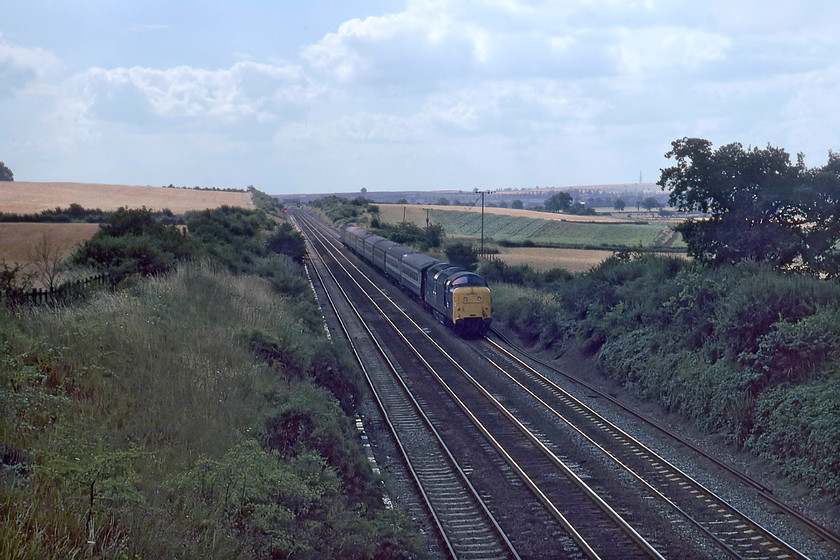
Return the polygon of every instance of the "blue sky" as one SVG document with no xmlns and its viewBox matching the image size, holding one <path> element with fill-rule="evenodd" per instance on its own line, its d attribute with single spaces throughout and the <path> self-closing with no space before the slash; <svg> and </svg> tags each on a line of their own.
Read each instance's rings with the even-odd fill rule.
<svg viewBox="0 0 840 560">
<path fill-rule="evenodd" d="M 717 146 L 733 142 L 762 147 L 771 144 L 806 156 L 807 166 L 823 165 L 829 150 L 840 151 L 840 3 L 829 1 L 726 0 L 690 1 L 567 0 L 519 2 L 511 0 L 196 1 L 4 0 L 0 22 L 0 157 L 19 180 L 234 187 L 254 186 L 269 193 L 423 189 L 457 189 L 618 184 L 657 180 L 672 140 L 686 136 L 706 137 Z"/>
</svg>

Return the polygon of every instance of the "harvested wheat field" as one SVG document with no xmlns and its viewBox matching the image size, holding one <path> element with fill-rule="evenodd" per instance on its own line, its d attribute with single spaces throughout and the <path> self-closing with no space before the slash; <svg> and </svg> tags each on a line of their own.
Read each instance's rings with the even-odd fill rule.
<svg viewBox="0 0 840 560">
<path fill-rule="evenodd" d="M 538 271 L 543 271 L 555 268 L 560 268 L 575 273 L 585 272 L 602 262 L 614 253 L 613 251 L 557 248 L 511 248 L 499 247 L 500 252 L 492 257 L 514 266 L 526 264 Z"/>
<path fill-rule="evenodd" d="M 57 207 L 66 208 L 75 203 L 90 209 L 115 210 L 121 207 L 139 208 L 144 206 L 153 210 L 168 209 L 177 214 L 192 210 L 200 210 L 219 207 L 224 205 L 248 208 L 253 208 L 250 193 L 155 187 L 61 182 L 25 182 L 14 181 L 0 183 L 0 212 L 20 214 L 28 214 L 53 209 Z"/>
<path fill-rule="evenodd" d="M 22 266 L 25 272 L 35 272 L 31 261 L 37 259 L 37 247 L 46 245 L 50 254 L 59 254 L 66 258 L 75 250 L 76 246 L 92 237 L 99 229 L 98 224 L 82 223 L 65 223 L 57 224 L 35 223 L 0 223 L 0 259 L 11 267 L 18 265 Z"/>
</svg>

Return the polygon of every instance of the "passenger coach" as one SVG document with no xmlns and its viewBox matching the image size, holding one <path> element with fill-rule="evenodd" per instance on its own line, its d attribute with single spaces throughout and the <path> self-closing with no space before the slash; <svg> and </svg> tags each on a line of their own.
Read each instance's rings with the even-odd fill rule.
<svg viewBox="0 0 840 560">
<path fill-rule="evenodd" d="M 342 241 L 344 245 L 369 262 L 384 275 L 390 278 L 424 304 L 439 321 L 451 327 L 461 336 L 484 336 L 492 323 L 490 291 L 484 278 L 472 272 L 439 260 L 369 232 L 357 226 L 345 226 L 342 230 Z"/>
</svg>

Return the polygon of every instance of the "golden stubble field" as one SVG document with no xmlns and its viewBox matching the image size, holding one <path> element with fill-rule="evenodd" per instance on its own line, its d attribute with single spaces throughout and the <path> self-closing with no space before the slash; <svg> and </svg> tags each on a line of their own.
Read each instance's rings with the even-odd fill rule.
<svg viewBox="0 0 840 560">
<path fill-rule="evenodd" d="M 89 209 L 115 210 L 121 207 L 139 208 L 145 206 L 153 210 L 168 209 L 177 214 L 192 210 L 201 210 L 225 205 L 252 208 L 250 193 L 208 191 L 142 186 L 95 184 L 64 182 L 0 182 L 0 212 L 24 214 L 34 213 L 59 207 L 66 208 L 75 203 Z"/>
<path fill-rule="evenodd" d="M 58 207 L 67 209 L 73 202 L 90 209 L 114 210 L 126 206 L 133 208 L 147 207 L 154 210 L 169 209 L 175 214 L 218 207 L 224 205 L 253 208 L 250 193 L 161 188 L 162 187 L 94 184 L 63 182 L 14 182 L 0 182 L 0 211 L 7 213 L 24 214 L 36 213 Z M 0 223 L 0 257 L 10 266 L 20 264 L 28 271 L 32 270 L 30 259 L 36 245 L 43 242 L 45 237 L 49 245 L 69 255 L 79 243 L 86 241 L 98 231 L 98 224 Z"/>
<path fill-rule="evenodd" d="M 37 247 L 45 242 L 50 249 L 60 253 L 65 259 L 73 252 L 78 244 L 82 243 L 94 235 L 99 229 L 98 224 L 78 223 L 56 224 L 34 223 L 0 223 L 0 258 L 9 266 L 22 265 L 24 272 L 36 272 L 30 263 L 33 259 L 37 260 Z M 34 283 L 39 284 L 36 278 Z"/>
</svg>

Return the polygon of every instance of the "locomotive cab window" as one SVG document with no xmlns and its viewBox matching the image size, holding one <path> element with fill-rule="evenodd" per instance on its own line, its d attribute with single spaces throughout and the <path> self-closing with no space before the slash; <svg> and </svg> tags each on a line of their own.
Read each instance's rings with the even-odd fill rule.
<svg viewBox="0 0 840 560">
<path fill-rule="evenodd" d="M 465 275 L 455 279 L 450 282 L 453 287 L 470 286 L 486 286 L 484 279 L 477 275 Z"/>
</svg>

